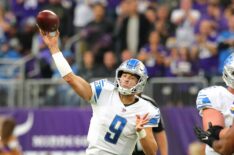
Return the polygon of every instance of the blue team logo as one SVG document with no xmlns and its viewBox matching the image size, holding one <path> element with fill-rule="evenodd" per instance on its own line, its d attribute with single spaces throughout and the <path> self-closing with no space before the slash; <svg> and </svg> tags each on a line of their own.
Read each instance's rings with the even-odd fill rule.
<svg viewBox="0 0 234 155">
<path fill-rule="evenodd" d="M 234 59 L 234 54 L 232 52 L 231 56 L 230 54 L 226 60 L 225 59 L 224 65 L 231 65 Z"/>
</svg>

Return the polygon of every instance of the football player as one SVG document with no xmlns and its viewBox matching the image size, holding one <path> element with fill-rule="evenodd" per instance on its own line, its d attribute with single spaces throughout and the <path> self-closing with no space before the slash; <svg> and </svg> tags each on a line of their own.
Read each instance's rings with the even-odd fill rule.
<svg viewBox="0 0 234 155">
<path fill-rule="evenodd" d="M 89 83 L 81 77 L 76 75 L 72 72 L 71 68 L 60 51 L 58 44 L 59 32 L 54 36 L 50 36 L 49 33 L 43 33 L 40 31 L 44 41 L 49 48 L 56 66 L 64 80 L 75 90 L 77 94 L 87 101 L 91 103 L 93 114 L 90 123 L 88 138 L 89 145 L 86 151 L 86 155 L 112 155 L 116 154 L 121 155 L 131 155 L 134 149 L 137 139 L 140 139 L 141 144 L 146 155 L 155 155 L 158 147 L 152 132 L 152 127 L 158 126 L 160 115 L 159 109 L 155 107 L 145 100 L 136 96 L 138 94 L 142 92 L 145 86 L 148 77 L 146 69 L 142 62 L 136 59 L 131 59 L 122 63 L 116 71 L 115 83 L 112 83 L 104 79 Z"/>
<path fill-rule="evenodd" d="M 234 106 L 234 54 L 232 54 L 224 61 L 223 79 L 227 86 L 227 88 L 222 86 L 212 86 L 201 90 L 197 97 L 197 108 L 201 114 L 204 130 L 197 127 L 195 128 L 195 132 L 197 136 L 202 142 L 206 143 L 206 155 L 218 155 L 219 153 L 212 148 L 214 141 L 221 139 L 225 137 L 233 122 L 234 112 L 233 108 Z M 231 140 L 234 141 L 234 139 Z"/>
</svg>

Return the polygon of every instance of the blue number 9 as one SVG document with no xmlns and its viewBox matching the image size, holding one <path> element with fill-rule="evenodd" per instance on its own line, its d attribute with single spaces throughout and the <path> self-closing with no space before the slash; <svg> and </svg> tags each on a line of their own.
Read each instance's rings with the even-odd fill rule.
<svg viewBox="0 0 234 155">
<path fill-rule="evenodd" d="M 116 115 L 111 124 L 109 127 L 109 131 L 111 132 L 107 132 L 105 136 L 105 140 L 113 144 L 116 144 L 127 122 L 128 121 L 124 118 L 120 116 Z"/>
</svg>

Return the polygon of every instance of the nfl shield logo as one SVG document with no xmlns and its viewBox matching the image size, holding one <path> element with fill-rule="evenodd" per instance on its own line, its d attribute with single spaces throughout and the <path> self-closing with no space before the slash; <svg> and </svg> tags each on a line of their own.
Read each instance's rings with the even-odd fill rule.
<svg viewBox="0 0 234 155">
<path fill-rule="evenodd" d="M 122 112 L 126 112 L 126 109 L 124 108 L 122 108 Z"/>
</svg>

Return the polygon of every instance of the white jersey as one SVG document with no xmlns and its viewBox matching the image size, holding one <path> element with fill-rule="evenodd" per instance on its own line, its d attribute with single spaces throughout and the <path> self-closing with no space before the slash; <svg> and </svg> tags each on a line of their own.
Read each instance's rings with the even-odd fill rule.
<svg viewBox="0 0 234 155">
<path fill-rule="evenodd" d="M 199 110 L 201 117 L 202 115 L 202 110 L 205 108 L 212 108 L 219 111 L 223 114 L 224 117 L 225 127 L 229 127 L 231 126 L 233 122 L 234 112 L 234 95 L 231 93 L 225 88 L 221 86 L 213 86 L 201 90 L 198 94 L 196 103 L 197 105 L 197 109 Z M 219 154 L 215 152 L 212 148 L 207 145 L 206 146 L 206 155 L 219 155 Z"/>
<path fill-rule="evenodd" d="M 89 130 L 88 137 L 89 146 L 86 151 L 86 154 L 91 155 L 131 155 L 134 149 L 137 140 L 136 129 L 135 131 L 136 121 L 136 114 L 143 115 L 149 113 L 148 118 L 149 116 L 150 120 L 144 127 L 157 127 L 160 119 L 160 114 L 159 109 L 155 107 L 150 103 L 140 98 L 139 98 L 137 102 L 131 105 L 126 106 L 121 102 L 118 91 L 113 84 L 106 80 L 100 80 L 92 83 L 91 84 L 93 95 L 91 101 L 93 111 L 93 115 L 91 119 Z"/>
</svg>

